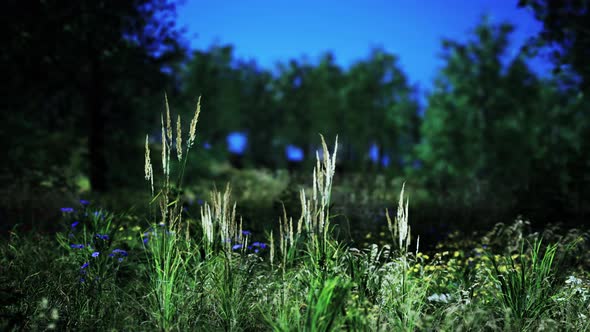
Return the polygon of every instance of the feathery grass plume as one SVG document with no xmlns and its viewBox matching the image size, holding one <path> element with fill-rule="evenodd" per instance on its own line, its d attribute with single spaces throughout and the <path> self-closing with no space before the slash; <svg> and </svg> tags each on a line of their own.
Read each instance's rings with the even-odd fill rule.
<svg viewBox="0 0 590 332">
<path fill-rule="evenodd" d="M 242 225 L 237 223 L 235 218 L 236 212 L 236 203 L 230 204 L 231 198 L 231 186 L 228 184 L 223 195 L 215 189 L 211 193 L 211 203 L 206 202 L 201 209 L 201 224 L 203 229 L 204 241 L 207 245 L 208 254 L 213 254 L 218 247 L 217 243 L 221 243 L 221 248 L 231 260 L 232 242 L 239 241 L 242 233 Z"/>
<path fill-rule="evenodd" d="M 295 241 L 295 236 L 293 230 L 293 222 L 292 218 L 288 218 L 287 215 L 285 207 L 283 203 L 283 215 L 282 220 L 284 231 L 286 232 L 285 237 L 290 248 L 292 247 Z"/>
<path fill-rule="evenodd" d="M 189 134 L 188 147 L 191 147 L 194 143 L 194 142 L 196 135 L 196 127 L 198 120 L 198 118 L 200 113 L 201 105 L 201 96 L 199 96 L 195 114 L 191 122 L 189 130 Z"/>
<path fill-rule="evenodd" d="M 284 227 L 279 217 L 279 240 L 280 238 L 279 245 L 279 249 L 283 262 L 282 266 L 283 270 L 284 271 L 287 254 L 285 248 L 286 250 L 285 240 L 286 242 L 284 231 Z"/>
<path fill-rule="evenodd" d="M 177 157 L 180 162 L 182 159 L 182 137 L 181 120 L 180 115 L 178 115 L 177 120 L 176 128 L 177 130 L 176 135 L 177 133 L 176 141 L 176 143 Z"/>
<path fill-rule="evenodd" d="M 153 168 L 151 162 L 149 146 L 149 135 L 146 135 L 145 150 L 145 164 L 144 169 L 145 175 L 145 179 L 150 182 L 151 186 L 151 190 L 152 196 L 154 195 L 153 174 Z"/>
<path fill-rule="evenodd" d="M 168 142 L 171 144 L 172 140 L 172 131 L 171 120 L 169 104 L 166 92 L 165 95 L 166 115 L 166 134 Z"/>
<path fill-rule="evenodd" d="M 270 255 L 270 261 L 271 267 L 274 266 L 274 257 L 275 253 L 274 240 L 274 233 L 272 230 L 269 237 Z"/>
<path fill-rule="evenodd" d="M 181 117 L 177 116 L 176 127 L 177 140 L 173 143 L 172 120 L 167 95 L 165 95 L 166 107 L 166 120 L 161 113 L 162 163 L 164 178 L 159 194 L 152 199 L 152 203 L 157 202 L 161 215 L 155 216 L 152 228 L 154 236 L 150 238 L 147 250 L 151 257 L 150 262 L 153 300 L 151 306 L 154 310 L 154 317 L 160 330 L 171 330 L 179 306 L 183 301 L 180 295 L 180 288 L 188 274 L 184 264 L 190 252 L 191 243 L 189 225 L 183 225 L 181 197 L 179 193 L 173 191 L 170 181 L 170 170 L 172 150 L 176 144 L 178 162 L 184 161 L 184 165 L 180 169 L 178 184 L 180 189 L 187 157 L 183 161 Z M 206 209 L 202 209 L 203 243 L 205 247 L 211 242 L 215 244 L 215 227 L 213 214 L 207 205 Z M 154 195 L 153 180 L 154 175 L 149 148 L 149 136 L 146 136 L 145 177 L 151 181 L 152 196 Z M 184 229 L 185 241 L 181 241 L 179 236 Z M 192 132 L 196 131 L 194 122 Z"/>
<path fill-rule="evenodd" d="M 167 155 L 168 157 L 167 146 L 166 134 L 165 130 L 163 116 L 161 116 L 162 142 L 162 159 L 163 173 L 167 178 L 169 174 L 168 169 L 169 171 L 168 164 L 168 160 Z"/>
<path fill-rule="evenodd" d="M 210 207 L 208 203 L 206 203 L 200 208 L 201 218 L 201 225 L 203 233 L 204 241 L 208 246 L 212 246 L 214 242 L 214 229 L 212 212 Z"/>
<path fill-rule="evenodd" d="M 320 134 L 322 145 L 324 157 L 324 168 L 322 172 L 323 177 L 323 181 L 321 182 L 323 191 L 322 203 L 325 207 L 329 205 L 332 183 L 334 173 L 335 175 L 336 157 L 338 146 L 338 136 L 336 136 L 334 149 L 331 159 L 330 157 L 328 148 L 323 136 Z M 319 165 L 319 159 L 318 162 Z"/>
<path fill-rule="evenodd" d="M 398 245 L 400 250 L 404 250 L 407 252 L 411 239 L 410 232 L 410 227 L 408 223 L 408 213 L 409 199 L 406 200 L 405 209 L 404 208 L 404 202 L 403 198 L 405 186 L 405 183 L 404 183 L 401 190 L 395 222 L 393 224 L 390 217 L 388 209 L 386 207 L 386 216 L 388 227 L 394 241 L 397 239 Z"/>
<path fill-rule="evenodd" d="M 335 170 L 336 157 L 338 142 L 338 136 L 336 139 L 333 153 L 331 157 L 323 136 L 320 134 L 322 142 L 323 154 L 323 158 L 320 158 L 316 151 L 316 165 L 313 171 L 313 180 L 311 197 L 308 198 L 303 188 L 300 192 L 300 200 L 302 211 L 298 226 L 298 232 L 302 227 L 311 239 L 310 243 L 314 252 L 324 258 L 328 240 L 329 226 L 329 209 L 332 181 Z M 321 163 L 320 159 L 324 159 Z"/>
</svg>

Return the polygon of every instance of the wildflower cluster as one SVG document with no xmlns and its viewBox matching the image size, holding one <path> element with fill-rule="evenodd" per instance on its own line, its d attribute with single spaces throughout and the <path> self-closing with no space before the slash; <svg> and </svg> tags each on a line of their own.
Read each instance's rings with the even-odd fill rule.
<svg viewBox="0 0 590 332">
<path fill-rule="evenodd" d="M 253 234 L 249 231 L 245 230 L 242 231 L 243 239 L 242 243 L 237 243 L 231 246 L 233 251 L 237 251 L 239 250 L 243 252 L 248 251 L 258 254 L 269 248 L 268 244 L 267 244 L 263 242 L 254 242 L 250 244 L 248 244 L 249 237 Z"/>
<path fill-rule="evenodd" d="M 128 251 L 120 248 L 113 248 L 116 242 L 114 238 L 113 223 L 114 216 L 106 211 L 92 209 L 89 201 L 81 199 L 79 208 L 65 207 L 60 209 L 62 213 L 65 223 L 64 232 L 58 234 L 58 240 L 62 247 L 67 249 L 70 257 L 72 256 L 78 267 L 79 279 L 80 283 L 85 283 L 91 278 L 95 281 L 104 280 L 115 275 L 119 269 L 119 265 L 123 262 L 128 255 Z"/>
</svg>

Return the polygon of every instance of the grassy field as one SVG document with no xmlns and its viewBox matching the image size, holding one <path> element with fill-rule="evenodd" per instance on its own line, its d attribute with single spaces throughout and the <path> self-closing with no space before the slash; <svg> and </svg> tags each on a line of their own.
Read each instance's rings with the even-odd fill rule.
<svg viewBox="0 0 590 332">
<path fill-rule="evenodd" d="M 180 125 L 173 131 L 169 114 L 162 119 L 161 178 L 154 178 L 153 157 L 146 140 L 145 175 L 150 190 L 148 210 L 138 213 L 114 213 L 83 199 L 60 209 L 61 223 L 56 234 L 21 233 L 16 227 L 0 245 L 0 330 L 198 331 L 323 331 L 342 330 L 365 331 L 452 331 L 485 330 L 516 331 L 543 330 L 590 331 L 590 272 L 589 234 L 575 229 L 565 230 L 550 226 L 541 232 L 530 232 L 526 221 L 520 220 L 479 231 L 480 236 L 462 236 L 452 233 L 436 243 L 424 243 L 412 228 L 406 188 L 401 182 L 391 209 L 374 211 L 383 223 L 354 241 L 342 236 L 344 225 L 335 222 L 339 214 L 331 210 L 337 143 L 330 150 L 322 137 L 323 152 L 313 170 L 310 184 L 300 191 L 294 189 L 297 199 L 288 201 L 281 215 L 276 216 L 275 226 L 263 230 L 250 228 L 248 222 L 237 216 L 230 186 L 221 191 L 215 190 L 206 199 L 194 197 L 183 190 L 183 172 L 194 141 L 198 110 L 183 143 Z M 282 185 L 273 188 L 270 178 L 265 189 L 251 187 L 250 191 L 283 191 Z M 365 199 L 360 195 L 348 197 L 351 210 L 355 201 Z M 241 188 L 241 198 L 249 205 L 247 191 Z"/>
</svg>

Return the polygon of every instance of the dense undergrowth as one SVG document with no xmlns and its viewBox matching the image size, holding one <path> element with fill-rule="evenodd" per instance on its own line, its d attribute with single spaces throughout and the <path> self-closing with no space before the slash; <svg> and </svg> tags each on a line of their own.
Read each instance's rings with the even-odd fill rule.
<svg viewBox="0 0 590 332">
<path fill-rule="evenodd" d="M 298 200 L 285 207 L 275 226 L 264 232 L 255 232 L 238 216 L 229 184 L 223 191 L 213 190 L 209 199 L 197 204 L 186 204 L 192 198 L 183 191 L 183 173 L 195 136 L 198 108 L 184 143 L 179 118 L 174 135 L 169 112 L 162 119 L 161 161 L 163 178 L 155 179 L 150 148 L 146 142 L 146 178 L 151 196 L 146 220 L 133 213 L 113 213 L 85 200 L 61 209 L 62 221 L 57 237 L 37 234 L 22 234 L 16 228 L 0 246 L 0 282 L 0 330 L 155 330 L 174 331 L 205 330 L 209 331 L 272 330 L 286 331 L 371 330 L 378 331 L 555 330 L 590 331 L 588 317 L 590 309 L 589 235 L 579 230 L 563 231 L 556 227 L 548 227 L 542 232 L 530 232 L 527 222 L 519 219 L 509 224 L 500 224 L 476 237 L 463 237 L 453 234 L 438 243 L 426 245 L 410 228 L 409 203 L 402 184 L 396 211 L 376 211 L 384 227 L 378 240 L 368 232 L 361 243 L 341 239 L 342 225 L 334 222 L 337 215 L 330 211 L 337 150 L 337 140 L 331 154 L 322 136 L 323 154 L 318 156 L 309 187 L 297 192 Z M 363 197 L 351 197 L 351 204 Z"/>
</svg>

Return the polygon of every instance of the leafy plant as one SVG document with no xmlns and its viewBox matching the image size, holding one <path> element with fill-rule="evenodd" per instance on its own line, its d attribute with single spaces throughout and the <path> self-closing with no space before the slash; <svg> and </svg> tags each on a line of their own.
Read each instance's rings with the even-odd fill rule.
<svg viewBox="0 0 590 332">
<path fill-rule="evenodd" d="M 492 276 L 501 288 L 501 303 L 502 307 L 509 310 L 509 314 L 513 316 L 519 328 L 526 329 L 529 323 L 543 317 L 552 306 L 552 297 L 555 293 L 556 272 L 553 263 L 558 246 L 554 244 L 548 244 L 542 253 L 542 240 L 537 238 L 530 248 L 530 257 L 525 250 L 525 241 L 521 240 L 520 252 L 514 256 L 510 255 L 506 256 L 499 263 L 492 259 L 494 270 Z"/>
</svg>

